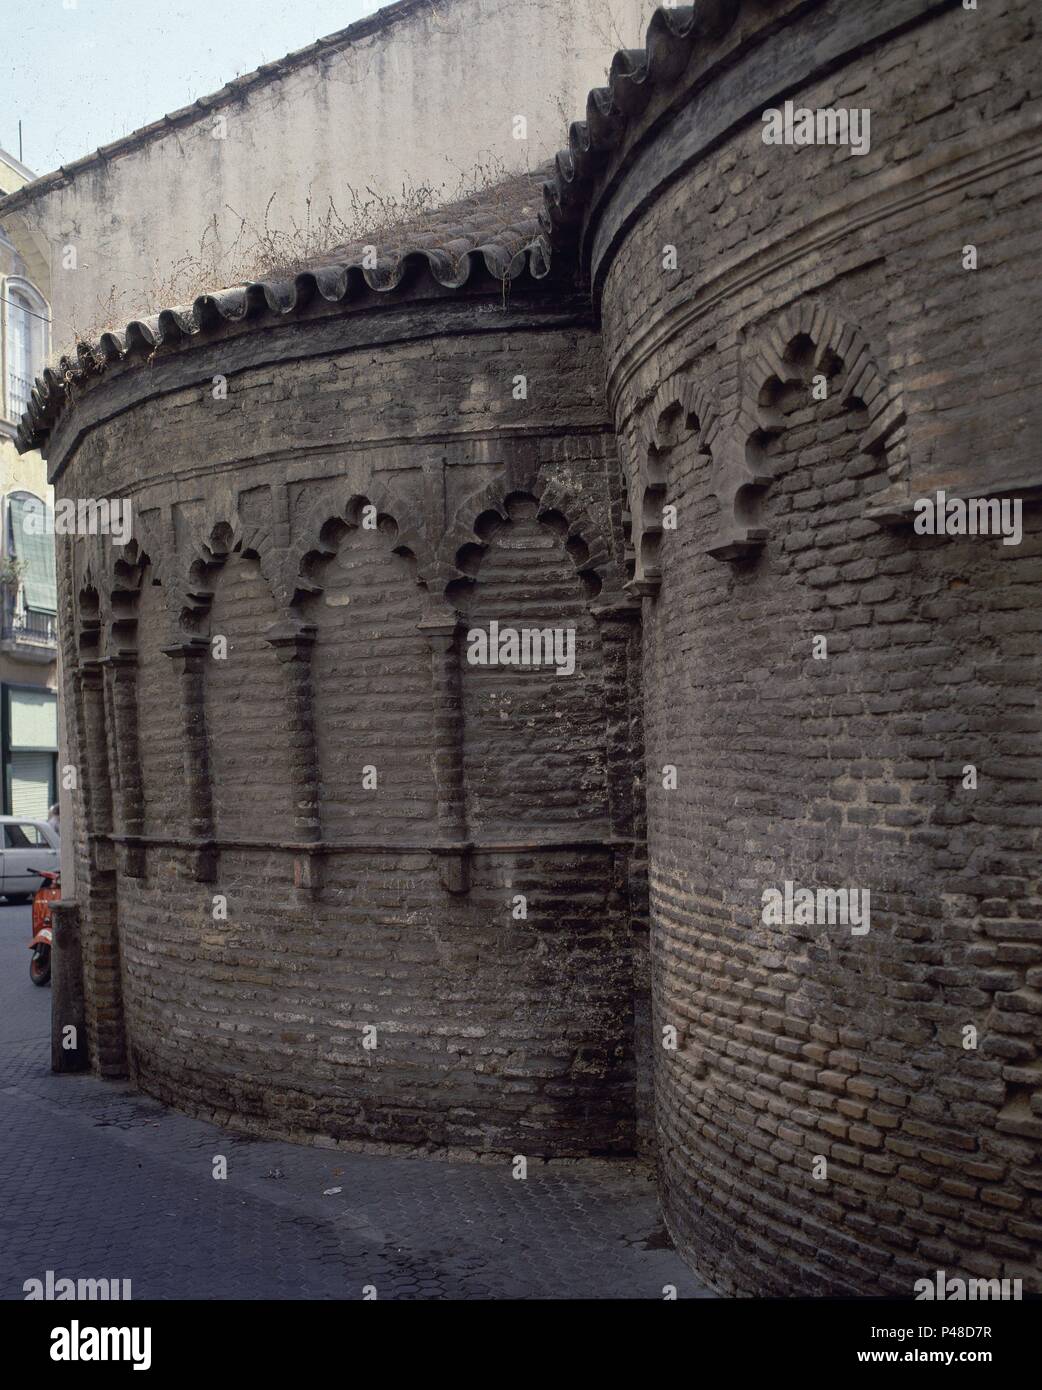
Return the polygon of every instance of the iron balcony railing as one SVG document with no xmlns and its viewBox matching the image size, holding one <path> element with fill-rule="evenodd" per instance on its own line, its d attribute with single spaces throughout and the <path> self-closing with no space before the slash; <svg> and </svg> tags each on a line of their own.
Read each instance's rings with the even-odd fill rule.
<svg viewBox="0 0 1042 1390">
<path fill-rule="evenodd" d="M 0 617 L 0 639 L 39 648 L 44 647 L 57 648 L 57 615 L 26 609 L 19 611 L 11 599 L 4 603 Z"/>
</svg>

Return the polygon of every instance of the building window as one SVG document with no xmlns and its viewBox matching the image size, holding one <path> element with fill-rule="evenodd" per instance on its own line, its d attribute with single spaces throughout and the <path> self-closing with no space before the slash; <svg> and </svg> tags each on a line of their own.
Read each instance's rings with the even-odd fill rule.
<svg viewBox="0 0 1042 1390">
<path fill-rule="evenodd" d="M 55 692 L 45 688 L 4 684 L 0 704 L 0 754 L 3 764 L 3 814 L 46 821 L 49 807 L 56 801 L 57 776 L 57 698 Z"/>
<path fill-rule="evenodd" d="M 18 655 L 26 656 L 34 652 L 42 659 L 54 659 L 57 614 L 53 525 L 46 502 L 31 493 L 17 490 L 3 499 L 4 515 L 2 558 L 0 565 L 0 643 L 15 642 Z"/>
<path fill-rule="evenodd" d="M 47 333 L 49 317 L 46 301 L 25 281 L 9 277 L 4 283 L 3 319 L 5 332 L 5 375 L 4 414 L 9 421 L 16 422 L 28 406 L 34 381 L 43 369 L 47 348 Z"/>
</svg>

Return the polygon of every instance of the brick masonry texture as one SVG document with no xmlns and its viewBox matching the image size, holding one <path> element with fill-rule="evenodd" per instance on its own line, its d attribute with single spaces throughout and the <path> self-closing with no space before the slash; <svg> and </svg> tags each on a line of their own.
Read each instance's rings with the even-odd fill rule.
<svg viewBox="0 0 1042 1390">
<path fill-rule="evenodd" d="M 702 7 L 698 43 L 683 37 L 690 10 L 654 21 L 650 80 L 626 57 L 599 112 L 613 139 L 563 160 L 584 195 L 560 200 L 547 279 L 406 285 L 382 302 L 305 306 L 293 321 L 221 322 L 136 362 L 118 354 L 40 414 L 58 496 L 131 496 L 136 540 L 121 553 L 97 537 L 58 547 L 71 759 L 82 769 L 76 848 L 90 1051 L 98 1072 L 130 1075 L 161 1100 L 267 1135 L 366 1146 L 562 1156 L 656 1150 L 666 1219 L 681 1251 L 716 1289 L 735 1294 L 899 1294 L 936 1271 L 1038 1284 L 1042 1237 L 1042 888 L 1039 883 L 1042 365 L 1032 347 L 1041 310 L 1039 22 L 1028 0 L 998 0 L 973 13 L 944 0 L 728 2 Z M 576 675 L 468 665 L 465 634 L 494 622 L 575 630 Z M 917 535 L 912 504 L 935 490 L 1023 499 L 1023 540 Z M 869 108 L 872 148 L 765 146 L 761 110 L 787 98 L 809 108 Z M 763 890 L 797 885 L 870 891 L 871 929 L 762 922 Z"/>
<path fill-rule="evenodd" d="M 410 342 L 416 316 L 402 315 L 404 343 L 377 353 L 358 347 L 230 376 L 227 399 L 214 399 L 210 375 L 165 395 L 137 374 L 140 402 L 95 426 L 60 476 L 60 495 L 131 494 L 138 540 L 121 555 L 101 537 L 66 553 L 63 593 L 76 643 L 66 659 L 102 692 L 77 702 L 85 742 L 109 732 L 79 806 L 92 838 L 79 846 L 94 1055 L 164 1100 L 268 1134 L 332 1139 L 347 1146 L 406 1144 L 433 1150 L 567 1155 L 632 1153 L 638 1147 L 633 1013 L 647 913 L 629 892 L 635 767 L 609 731 L 637 678 L 633 617 L 599 613 L 611 600 L 632 609 L 621 589 L 621 480 L 601 401 L 602 362 L 592 333 L 574 320 L 515 333 L 513 313 L 483 302 L 466 335 Z M 575 629 L 576 674 L 469 666 L 464 633 L 493 621 Z M 113 660 L 133 672 L 135 703 L 119 712 L 111 694 Z M 134 722 L 141 754 L 135 770 L 120 751 Z M 529 377 L 529 401 L 513 400 L 517 374 Z M 99 866 L 111 826 L 119 856 Z M 110 951 L 118 974 L 110 981 L 97 974 Z M 363 1048 L 364 1026 L 376 1027 L 376 1048 Z"/>
<path fill-rule="evenodd" d="M 1038 18 L 1022 3 L 989 11 L 987 37 L 964 12 L 947 9 L 791 96 L 804 107 L 865 105 L 872 110 L 872 152 L 764 146 L 759 115 L 666 187 L 624 236 L 603 276 L 604 344 L 634 523 L 634 567 L 643 600 L 654 1021 L 680 1030 L 677 1052 L 656 1048 L 655 1089 L 666 1218 L 683 1249 L 712 1283 L 733 1293 L 911 1293 L 914 1280 L 939 1267 L 1037 1284 L 1042 1230 L 1039 863 L 1039 652 L 1042 527 L 1036 503 L 1025 503 L 1023 543 L 913 535 L 906 500 L 941 485 L 955 491 L 1038 479 L 1039 363 L 1023 352 L 1039 312 Z M 871 890 L 871 931 L 762 924 L 761 892 L 784 882 Z M 900 402 L 882 446 L 865 452 L 879 391 Z M 831 207 L 857 193 L 861 216 L 834 229 Z M 979 245 L 981 271 L 961 268 L 966 243 Z M 662 529 L 655 509 L 676 505 L 677 530 Z M 813 660 L 814 635 L 827 637 L 828 660 Z M 679 269 L 663 271 L 665 246 L 676 245 Z M 663 788 L 663 765 L 677 765 L 677 789 Z M 810 391 L 816 373 L 829 379 L 824 402 Z M 978 789 L 963 789 L 963 767 L 977 767 Z M 979 1030 L 977 1050 L 962 1047 L 966 1024 Z M 905 517 L 880 526 L 872 513 L 898 511 Z M 825 1181 L 812 1175 L 817 1155 L 829 1161 Z M 713 541 L 739 539 L 724 559 Z"/>
</svg>

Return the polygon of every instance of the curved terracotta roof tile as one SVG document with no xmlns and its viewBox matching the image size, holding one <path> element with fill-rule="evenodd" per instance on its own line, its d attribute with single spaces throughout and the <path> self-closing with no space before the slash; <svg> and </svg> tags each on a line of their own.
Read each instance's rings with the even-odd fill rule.
<svg viewBox="0 0 1042 1390">
<path fill-rule="evenodd" d="M 649 22 L 644 49 L 617 51 L 612 61 L 607 85 L 589 92 L 585 121 L 573 123 L 569 130 L 569 145 L 556 156 L 554 177 L 545 185 L 541 225 L 553 252 L 573 254 L 587 209 L 591 188 L 616 153 L 625 145 L 633 120 L 643 113 L 653 95 L 664 92 L 686 71 L 696 45 L 702 40 L 715 41 L 733 25 L 743 0 L 700 0 L 699 4 L 657 9 Z"/>
<path fill-rule="evenodd" d="M 248 320 L 265 321 L 300 314 L 317 300 L 347 305 L 370 294 L 391 295 L 401 289 L 439 288 L 457 291 L 483 277 L 500 282 L 514 282 L 524 277 L 541 281 L 550 271 L 549 253 L 533 209 L 504 208 L 502 188 L 516 186 L 514 202 L 526 193 L 531 201 L 534 197 L 533 176 L 524 176 L 488 190 L 486 196 L 465 200 L 470 214 L 462 227 L 448 225 L 453 205 L 430 213 L 425 220 L 435 229 L 424 233 L 407 230 L 394 237 L 401 247 L 390 253 L 377 251 L 377 266 L 370 267 L 371 249 L 381 241 L 351 243 L 329 253 L 332 262 L 302 269 L 292 277 L 254 281 L 198 296 L 190 306 L 167 306 L 154 315 L 131 320 L 122 331 L 103 331 L 96 343 L 78 343 L 75 357 L 62 356 L 56 369 L 47 368 L 35 382 L 29 404 L 18 425 L 15 442 L 20 453 L 43 445 L 69 397 L 69 390 L 128 358 L 151 356 L 157 349 L 175 346 Z M 433 246 L 412 244 L 414 240 L 438 242 Z"/>
<path fill-rule="evenodd" d="M 163 308 L 156 316 L 129 322 L 123 333 L 103 332 L 97 345 L 79 344 L 75 360 L 65 357 L 38 379 L 15 439 L 20 451 L 42 446 L 65 402 L 69 387 L 130 356 L 143 356 L 245 319 L 274 318 L 301 312 L 318 296 L 331 303 L 346 303 L 368 290 L 387 295 L 425 275 L 442 289 L 462 289 L 478 269 L 499 280 L 512 281 L 526 274 L 538 280 L 549 274 L 551 254 L 574 266 L 579 235 L 593 185 L 625 143 L 635 117 L 643 113 L 654 94 L 663 93 L 685 72 L 699 40 L 716 41 L 734 24 L 744 0 L 700 0 L 699 4 L 657 9 L 649 22 L 644 49 L 618 51 L 612 60 L 607 86 L 589 92 L 585 121 L 571 124 L 568 148 L 557 154 L 550 177 L 531 175 L 503 181 L 514 190 L 502 205 L 490 204 L 484 196 L 464 201 L 460 224 L 446 227 L 435 213 L 429 216 L 430 226 L 413 225 L 396 254 L 367 269 L 361 242 L 336 250 L 348 253 L 341 262 L 303 269 L 292 279 L 258 281 L 198 297 L 190 307 Z M 540 180 L 544 204 L 537 215 L 517 201 L 533 194 L 531 179 Z"/>
</svg>

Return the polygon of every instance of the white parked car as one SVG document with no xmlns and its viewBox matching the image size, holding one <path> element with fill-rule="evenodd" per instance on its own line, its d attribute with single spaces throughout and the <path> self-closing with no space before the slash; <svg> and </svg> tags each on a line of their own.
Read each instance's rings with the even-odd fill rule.
<svg viewBox="0 0 1042 1390">
<path fill-rule="evenodd" d="M 2 837 L 0 848 L 0 891 L 9 903 L 26 902 L 42 883 L 41 878 L 30 870 L 59 871 L 59 834 L 46 820 L 34 820 L 13 816 L 0 816 L 0 830 Z"/>
</svg>

